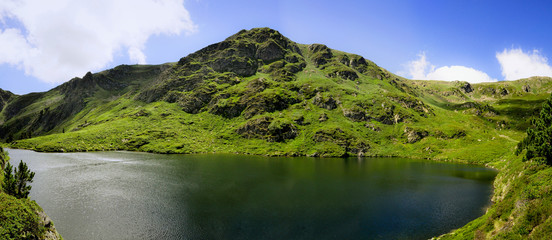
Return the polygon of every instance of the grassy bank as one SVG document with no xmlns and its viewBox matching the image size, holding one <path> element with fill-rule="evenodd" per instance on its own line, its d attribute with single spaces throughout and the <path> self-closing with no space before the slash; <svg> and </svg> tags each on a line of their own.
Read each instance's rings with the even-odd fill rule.
<svg viewBox="0 0 552 240">
<path fill-rule="evenodd" d="M 1 192 L 0 193 L 0 238 L 8 240 L 27 239 L 63 239 L 57 232 L 52 222 L 44 213 L 42 209 L 37 203 L 28 199 L 19 199 Z"/>
</svg>

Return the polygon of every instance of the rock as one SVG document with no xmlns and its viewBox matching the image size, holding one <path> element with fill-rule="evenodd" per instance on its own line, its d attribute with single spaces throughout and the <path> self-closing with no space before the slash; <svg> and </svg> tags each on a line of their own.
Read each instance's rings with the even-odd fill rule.
<svg viewBox="0 0 552 240">
<path fill-rule="evenodd" d="M 313 139 L 314 141 L 319 143 L 326 142 L 330 142 L 335 144 L 341 147 L 344 151 L 343 156 L 353 155 L 358 156 L 363 156 L 370 149 L 370 145 L 362 140 L 356 138 L 347 133 L 340 128 L 336 127 L 337 128 L 325 129 L 321 129 L 315 132 Z"/>
<path fill-rule="evenodd" d="M 465 81 L 464 86 L 463 84 L 460 88 L 466 93 L 470 93 L 473 92 L 473 89 L 470 83 L 466 82 Z"/>
<path fill-rule="evenodd" d="M 318 44 L 313 44 L 309 46 L 309 50 L 313 53 L 312 59 L 316 67 L 320 67 L 322 65 L 326 64 L 333 56 L 332 52 L 331 51 L 326 45 Z"/>
<path fill-rule="evenodd" d="M 329 109 L 327 110 L 332 110 L 337 108 L 337 101 L 331 96 L 327 97 L 329 98 L 324 98 L 320 92 L 318 92 L 312 101 L 313 103 L 314 104 L 322 108 Z"/>
<path fill-rule="evenodd" d="M 271 40 L 264 43 L 260 46 L 259 47 L 256 53 L 257 58 L 260 59 L 266 63 L 269 63 L 274 61 L 277 60 L 283 59 L 285 55 L 285 50 L 283 49 L 277 44 L 273 41 Z"/>
<path fill-rule="evenodd" d="M 58 233 L 52 221 L 43 211 L 39 211 L 38 214 L 40 219 L 39 224 L 40 225 L 44 227 L 44 239 L 49 240 L 57 240 L 62 239 L 61 235 Z"/>
<path fill-rule="evenodd" d="M 367 153 L 370 148 L 370 147 L 367 143 L 363 142 L 360 142 L 355 145 L 351 144 L 348 145 L 346 149 L 350 154 L 355 155 L 359 157 L 363 157 Z"/>
<path fill-rule="evenodd" d="M 506 88 L 502 88 L 500 92 L 501 95 L 504 96 L 509 94 L 509 92 Z"/>
<path fill-rule="evenodd" d="M 350 60 L 348 56 L 346 55 L 344 55 L 340 57 L 338 61 L 343 64 L 347 66 L 350 66 Z"/>
<path fill-rule="evenodd" d="M 256 138 L 263 139 L 274 142 L 284 142 L 285 140 L 292 139 L 296 137 L 298 133 L 297 128 L 291 123 L 284 120 L 273 120 L 273 118 L 264 116 L 256 119 L 250 120 L 245 124 L 236 130 L 242 137 L 249 138 Z"/>
<path fill-rule="evenodd" d="M 439 130 L 438 130 L 432 135 L 435 136 L 437 138 L 446 140 L 451 139 L 457 139 L 465 137 L 467 135 L 465 131 L 466 130 L 457 130 L 453 132 L 450 136 L 446 134 Z"/>
<path fill-rule="evenodd" d="M 270 117 L 261 117 L 259 118 L 250 120 L 236 130 L 237 133 L 246 138 L 263 138 L 268 132 L 268 127 L 273 119 Z"/>
<path fill-rule="evenodd" d="M 322 113 L 319 118 L 320 123 L 321 122 L 324 122 L 328 120 L 328 115 L 327 117 L 326 113 Z"/>
<path fill-rule="evenodd" d="M 293 139 L 297 136 L 298 132 L 297 128 L 291 123 L 284 121 L 275 120 L 270 124 L 268 128 L 269 132 L 268 140 L 270 141 L 277 142 L 284 142 L 284 141 L 289 139 Z"/>
<path fill-rule="evenodd" d="M 216 71 L 221 73 L 226 72 L 232 72 L 240 76 L 245 76 L 245 77 L 254 75 L 257 71 L 257 64 L 253 59 L 234 56 L 223 58 L 219 58 L 213 61 L 209 64 L 212 69 Z"/>
<path fill-rule="evenodd" d="M 531 90 L 530 86 L 528 85 L 524 85 L 523 87 L 522 85 L 522 90 L 525 92 L 530 92 Z"/>
<path fill-rule="evenodd" d="M 407 137 L 407 143 L 413 143 L 417 142 L 425 137 L 429 135 L 427 131 L 420 131 L 407 127 L 406 127 L 404 131 Z"/>
<path fill-rule="evenodd" d="M 357 106 L 354 107 L 350 109 L 343 109 L 343 115 L 348 118 L 355 122 L 366 121 L 368 118 L 364 110 L 359 107 L 355 107 Z"/>
<path fill-rule="evenodd" d="M 354 68 L 358 71 L 362 73 L 367 70 L 364 68 L 366 67 L 368 63 L 367 62 L 364 58 L 360 56 L 356 56 L 356 57 L 350 60 L 350 64 L 349 65 Z"/>
<path fill-rule="evenodd" d="M 247 119 L 259 114 L 267 112 L 272 112 L 282 110 L 287 108 L 291 105 L 300 102 L 300 100 L 294 96 L 287 94 L 286 92 L 282 93 L 277 93 L 275 94 L 262 92 L 262 93 L 256 95 L 249 98 L 243 100 L 245 105 L 247 106 L 242 115 Z"/>
<path fill-rule="evenodd" d="M 355 71 L 348 69 L 341 69 L 343 70 L 338 70 L 328 74 L 327 77 L 334 78 L 341 78 L 347 80 L 354 80 L 358 79 L 359 76 L 358 75 Z"/>
<path fill-rule="evenodd" d="M 433 110 L 431 107 L 425 104 L 420 100 L 409 96 L 398 95 L 396 96 L 390 96 L 389 98 L 395 102 L 399 103 L 402 107 L 414 110 L 415 111 L 421 115 L 419 116 L 426 117 L 429 115 L 434 115 Z"/>
<path fill-rule="evenodd" d="M 304 116 L 300 116 L 298 117 L 293 120 L 296 124 L 301 125 L 305 125 L 306 123 L 305 124 L 305 120 Z"/>
<path fill-rule="evenodd" d="M 259 93 L 265 90 L 269 85 L 266 80 L 267 79 L 262 78 L 259 78 L 252 80 L 247 84 L 247 88 L 248 92 L 252 92 Z"/>
<path fill-rule="evenodd" d="M 377 127 L 375 124 L 371 123 L 367 123 L 366 122 L 365 127 L 371 129 L 372 131 L 379 132 L 381 131 L 381 128 Z"/>
</svg>

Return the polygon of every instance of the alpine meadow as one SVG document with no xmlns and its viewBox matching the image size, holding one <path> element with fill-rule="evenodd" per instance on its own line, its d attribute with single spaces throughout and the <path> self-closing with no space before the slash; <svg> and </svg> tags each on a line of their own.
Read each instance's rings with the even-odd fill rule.
<svg viewBox="0 0 552 240">
<path fill-rule="evenodd" d="M 392 73 L 361 56 L 332 49 L 322 44 L 298 44 L 269 27 L 240 31 L 221 42 L 210 45 L 175 62 L 158 65 L 123 65 L 96 73 L 88 73 L 81 78 L 75 78 L 48 91 L 17 95 L 0 88 L 0 138 L 5 148 L 32 150 L 42 152 L 133 151 L 170 154 L 225 153 L 273 156 L 344 157 L 402 157 L 481 165 L 497 169 L 491 205 L 483 215 L 460 228 L 434 238 L 439 239 L 545 239 L 552 235 L 552 179 L 550 133 L 552 77 L 534 77 L 512 81 L 472 84 L 461 81 L 410 80 Z M 0 220 L 13 219 L 14 211 L 20 211 L 41 237 L 47 230 L 40 226 L 39 207 L 27 199 L 19 200 L 1 192 Z"/>
</svg>

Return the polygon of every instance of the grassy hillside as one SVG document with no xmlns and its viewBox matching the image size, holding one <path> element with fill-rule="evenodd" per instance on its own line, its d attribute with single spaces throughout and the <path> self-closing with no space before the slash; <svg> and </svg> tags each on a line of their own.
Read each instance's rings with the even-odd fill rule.
<svg viewBox="0 0 552 240">
<path fill-rule="evenodd" d="M 546 189 L 536 188 L 535 198 L 527 200 L 524 194 L 532 184 L 546 184 L 548 168 L 522 161 L 513 152 L 517 143 L 524 137 L 532 116 L 536 116 L 542 103 L 552 93 L 552 78 L 538 77 L 506 82 L 471 84 L 464 82 L 414 81 L 399 77 L 358 55 L 337 51 L 320 44 L 303 45 L 295 43 L 273 30 L 264 28 L 240 32 L 219 43 L 213 44 L 174 63 L 156 66 L 124 66 L 74 79 L 48 92 L 15 96 L 8 94 L 2 100 L 5 106 L 0 114 L 0 137 L 12 147 L 46 151 L 88 151 L 125 150 L 164 153 L 239 153 L 275 156 L 393 156 L 436 159 L 489 165 L 501 170 L 496 182 L 495 203 L 486 215 L 456 232 L 462 236 L 492 237 L 501 236 L 528 236 L 534 232 L 530 226 L 540 226 L 550 215 L 548 208 L 535 208 L 545 203 Z M 539 209 L 539 219 L 522 222 L 524 210 Z M 514 230 L 524 225 L 528 231 Z"/>
</svg>

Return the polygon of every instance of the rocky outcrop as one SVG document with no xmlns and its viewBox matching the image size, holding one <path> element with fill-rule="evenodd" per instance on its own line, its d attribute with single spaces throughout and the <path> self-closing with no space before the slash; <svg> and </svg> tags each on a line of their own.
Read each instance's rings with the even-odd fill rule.
<svg viewBox="0 0 552 240">
<path fill-rule="evenodd" d="M 326 113 L 322 113 L 319 117 L 319 122 L 324 122 L 328 120 L 329 119 Z"/>
<path fill-rule="evenodd" d="M 522 88 L 523 91 L 527 93 L 531 91 L 531 87 L 528 85 L 523 85 Z"/>
<path fill-rule="evenodd" d="M 256 53 L 256 57 L 261 60 L 265 63 L 269 63 L 274 61 L 277 60 L 283 59 L 285 55 L 286 51 L 281 47 L 273 40 L 269 40 L 259 46 Z"/>
<path fill-rule="evenodd" d="M 374 100 L 373 102 L 358 102 L 354 105 L 348 108 L 342 108 L 343 115 L 353 121 L 358 122 L 374 120 L 387 125 L 396 124 L 405 120 L 410 117 L 406 113 L 402 113 L 400 109 L 386 101 L 379 102 Z"/>
<path fill-rule="evenodd" d="M 432 108 L 424 103 L 420 100 L 419 99 L 404 95 L 399 95 L 395 96 L 389 96 L 389 100 L 390 99 L 395 102 L 400 104 L 402 107 L 413 110 L 423 117 L 431 116 L 435 115 Z"/>
<path fill-rule="evenodd" d="M 407 143 L 414 143 L 419 141 L 424 138 L 428 136 L 429 134 L 427 131 L 423 130 L 418 130 L 408 127 L 406 127 L 404 131 L 404 135 L 405 134 L 407 139 Z"/>
<path fill-rule="evenodd" d="M 61 240 L 62 238 L 60 234 L 57 231 L 54 225 L 52 220 L 42 211 L 37 212 L 37 213 L 40 219 L 39 222 L 39 226 L 43 226 L 44 230 L 44 240 Z"/>
<path fill-rule="evenodd" d="M 366 142 L 362 140 L 358 139 L 339 128 L 332 128 L 328 129 L 321 129 L 315 132 L 313 139 L 315 142 L 320 143 L 329 142 L 335 144 L 340 147 L 343 148 L 344 152 L 343 156 L 347 156 L 351 155 L 356 156 L 362 156 L 369 151 L 370 145 Z"/>
<path fill-rule="evenodd" d="M 503 87 L 500 91 L 500 94 L 503 96 L 505 96 L 509 94 L 509 93 L 508 89 L 504 88 Z"/>
<path fill-rule="evenodd" d="M 322 108 L 329 109 L 327 110 L 332 110 L 337 108 L 338 102 L 331 96 L 324 97 L 319 91 L 313 99 L 312 98 L 312 103 Z"/>
<path fill-rule="evenodd" d="M 470 83 L 466 82 L 464 82 L 463 85 L 460 86 L 460 89 L 465 93 L 469 93 L 473 92 L 473 89 Z"/>
<path fill-rule="evenodd" d="M 357 122 L 364 121 L 368 120 L 368 116 L 367 116 L 365 111 L 361 108 L 357 106 L 352 107 L 354 108 L 344 108 L 343 111 L 343 115 L 353 121 Z"/>
<path fill-rule="evenodd" d="M 254 59 L 245 57 L 229 56 L 230 57 L 219 58 L 211 62 L 209 65 L 213 70 L 222 73 L 227 72 L 231 72 L 236 74 L 240 76 L 249 76 L 254 75 L 257 71 L 257 64 Z"/>
<path fill-rule="evenodd" d="M 349 69 L 339 69 L 341 70 L 337 70 L 330 72 L 332 73 L 327 74 L 328 77 L 333 78 L 341 78 L 347 80 L 355 80 L 359 78 L 358 74 L 354 71 Z"/>
<path fill-rule="evenodd" d="M 465 130 L 456 130 L 449 134 L 447 134 L 441 131 L 437 130 L 434 134 L 431 134 L 437 138 L 445 140 L 452 139 L 457 139 L 465 137 L 467 134 Z"/>
<path fill-rule="evenodd" d="M 296 137 L 298 133 L 298 131 L 294 124 L 285 120 L 279 119 L 274 119 L 270 117 L 259 117 L 261 118 L 252 119 L 237 129 L 236 132 L 245 138 L 257 138 L 262 139 L 273 142 L 283 142 L 289 139 L 292 139 Z"/>
<path fill-rule="evenodd" d="M 333 56 L 331 49 L 329 49 L 326 45 L 320 44 L 313 44 L 308 47 L 308 48 L 311 52 L 312 56 L 311 58 L 316 67 L 319 67 L 329 62 Z"/>
</svg>

